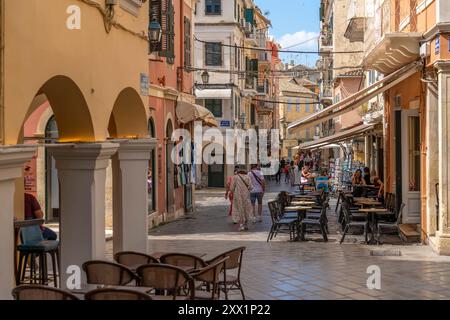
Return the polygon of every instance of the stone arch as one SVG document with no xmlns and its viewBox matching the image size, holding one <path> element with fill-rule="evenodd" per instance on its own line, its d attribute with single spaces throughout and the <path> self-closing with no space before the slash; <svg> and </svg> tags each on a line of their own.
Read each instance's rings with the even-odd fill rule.
<svg viewBox="0 0 450 320">
<path fill-rule="evenodd" d="M 171 139 L 171 135 L 169 138 L 167 135 L 169 128 L 170 130 L 169 125 L 171 126 L 171 131 L 172 133 L 174 129 L 175 131 L 175 123 L 173 117 L 173 115 L 169 112 L 166 117 L 165 122 L 164 129 L 164 133 L 165 137 Z"/>
<path fill-rule="evenodd" d="M 149 138 L 147 115 L 145 106 L 141 98 L 134 88 L 128 87 L 121 91 L 116 100 L 110 117 L 108 128 L 110 137 L 115 138 Z"/>
<path fill-rule="evenodd" d="M 95 141 L 95 136 L 94 127 L 87 103 L 80 89 L 74 81 L 68 77 L 62 75 L 58 75 L 50 79 L 41 86 L 30 105 L 23 122 L 24 123 L 33 112 L 41 105 L 40 101 L 43 99 L 48 100 L 52 111 L 58 124 L 61 142 L 90 142 Z M 21 133 L 19 133 L 18 141 L 21 141 Z"/>
</svg>

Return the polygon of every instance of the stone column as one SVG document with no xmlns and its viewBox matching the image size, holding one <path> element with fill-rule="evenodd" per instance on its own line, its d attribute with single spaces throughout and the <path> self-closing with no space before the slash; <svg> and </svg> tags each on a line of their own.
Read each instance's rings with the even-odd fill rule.
<svg viewBox="0 0 450 320">
<path fill-rule="evenodd" d="M 61 273 L 62 287 L 66 286 L 66 280 L 68 276 L 66 273 L 67 267 L 74 265 L 81 267 L 84 262 L 97 259 L 105 259 L 105 195 L 106 169 L 110 158 L 120 145 L 106 142 L 102 143 L 64 145 L 60 146 L 56 145 L 48 148 L 52 153 L 55 159 L 60 183 L 61 214 L 60 223 L 61 258 Z M 85 275 L 82 270 L 82 282 L 85 282 Z"/>
<path fill-rule="evenodd" d="M 114 252 L 125 251 L 134 251 L 147 253 L 148 235 L 148 187 L 147 182 L 149 161 L 151 156 L 151 150 L 156 149 L 156 139 L 146 140 L 134 140 L 116 141 L 121 144 L 117 153 L 113 157 L 113 242 Z M 155 178 L 155 172 L 152 177 Z"/>
<path fill-rule="evenodd" d="M 450 206 L 449 199 L 450 177 L 449 173 L 450 165 L 450 157 L 447 155 L 450 150 L 449 146 L 450 126 L 450 62 L 439 61 L 435 65 L 438 71 L 438 92 L 439 96 L 438 101 L 439 131 L 438 135 L 439 145 L 439 163 L 438 167 L 439 173 L 439 192 L 440 204 L 439 230 L 437 234 L 437 250 L 439 254 L 446 255 L 450 255 Z"/>
<path fill-rule="evenodd" d="M 436 185 L 439 181 L 439 166 L 437 165 L 439 162 L 439 144 L 437 144 L 439 132 L 438 124 L 439 120 L 438 113 L 438 88 L 437 84 L 429 83 L 427 87 L 426 114 L 426 143 L 427 147 L 426 154 L 426 175 L 427 179 L 426 184 L 426 206 L 427 214 L 425 230 L 427 231 L 428 236 L 436 236 L 437 222 L 436 206 L 437 202 L 436 195 Z"/>
<path fill-rule="evenodd" d="M 0 242 L 0 300 L 12 300 L 11 291 L 15 285 L 14 274 L 15 270 L 14 259 L 14 230 L 13 226 L 14 214 L 14 205 L 16 180 L 23 176 L 23 165 L 32 158 L 36 151 L 35 147 L 20 147 L 0 147 L 0 202 L 1 206 L 0 213 L 0 232 L 2 239 Z"/>
</svg>

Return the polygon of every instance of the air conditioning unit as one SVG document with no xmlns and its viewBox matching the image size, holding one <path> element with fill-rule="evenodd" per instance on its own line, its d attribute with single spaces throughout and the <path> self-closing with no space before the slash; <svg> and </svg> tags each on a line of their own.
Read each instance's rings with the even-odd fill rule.
<svg viewBox="0 0 450 320">
<path fill-rule="evenodd" d="M 431 47 L 429 42 L 425 42 L 427 43 L 423 43 L 420 47 L 420 54 L 421 58 L 426 58 L 430 56 L 431 54 Z"/>
</svg>

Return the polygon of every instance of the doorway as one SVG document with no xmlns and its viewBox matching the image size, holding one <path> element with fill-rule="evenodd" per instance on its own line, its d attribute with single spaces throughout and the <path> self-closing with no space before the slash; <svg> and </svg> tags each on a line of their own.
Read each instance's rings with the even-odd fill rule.
<svg viewBox="0 0 450 320">
<path fill-rule="evenodd" d="M 213 188 L 224 188 L 225 186 L 225 157 L 223 153 L 222 156 L 222 163 L 215 163 L 208 166 L 208 187 Z M 215 158 L 215 156 L 214 152 L 210 155 Z"/>
<path fill-rule="evenodd" d="M 401 123 L 402 139 L 401 161 L 402 175 L 402 199 L 406 206 L 404 210 L 404 214 L 403 219 L 404 223 L 420 224 L 421 220 L 421 163 L 421 131 L 419 114 L 417 110 L 402 110 L 402 119 Z"/>
</svg>

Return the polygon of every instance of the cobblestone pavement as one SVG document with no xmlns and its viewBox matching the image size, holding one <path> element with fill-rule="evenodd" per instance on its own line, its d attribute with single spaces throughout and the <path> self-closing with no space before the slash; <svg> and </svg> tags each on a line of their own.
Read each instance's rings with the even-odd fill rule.
<svg viewBox="0 0 450 320">
<path fill-rule="evenodd" d="M 264 209 L 264 222 L 250 226 L 249 232 L 239 233 L 227 215 L 228 203 L 223 197 L 223 190 L 208 190 L 197 191 L 197 212 L 193 215 L 153 230 L 149 236 L 150 252 L 172 251 L 205 254 L 210 257 L 237 246 L 245 246 L 242 276 L 245 292 L 248 299 L 267 300 L 275 299 L 290 300 L 359 299 L 450 299 L 450 257 L 440 257 L 434 254 L 429 247 L 418 245 L 403 246 L 388 244 L 378 247 L 363 244 L 361 235 L 351 235 L 343 245 L 339 245 L 340 232 L 337 226 L 333 205 L 329 211 L 330 229 L 330 241 L 326 243 L 322 242 L 319 235 L 306 242 L 289 242 L 287 235 L 281 235 L 268 244 L 266 241 L 271 219 L 266 205 Z M 367 289 L 368 267 L 373 265 L 381 267 L 381 290 L 371 290 Z M 288 187 L 271 183 L 265 201 L 275 198 L 277 192 Z M 402 256 L 372 255 L 371 250 L 381 253 L 391 250 L 400 250 Z M 239 299 L 238 295 L 232 297 Z"/>
</svg>

